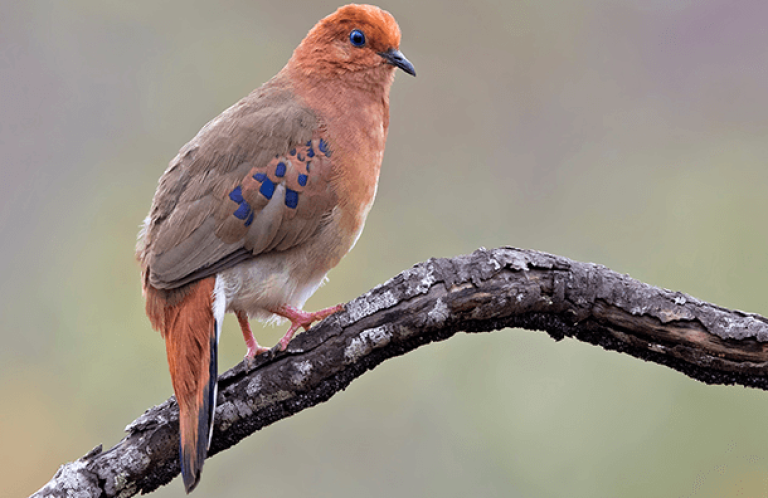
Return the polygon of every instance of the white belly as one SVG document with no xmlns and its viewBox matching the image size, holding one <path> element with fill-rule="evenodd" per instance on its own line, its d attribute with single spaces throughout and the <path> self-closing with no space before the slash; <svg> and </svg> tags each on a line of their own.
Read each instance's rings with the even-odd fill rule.
<svg viewBox="0 0 768 498">
<path fill-rule="evenodd" d="M 249 317 L 264 320 L 274 318 L 273 311 L 284 305 L 302 308 L 307 299 L 318 289 L 325 279 L 328 270 L 313 271 L 303 259 L 295 257 L 290 252 L 263 255 L 221 272 L 217 276 L 217 287 L 224 292 L 227 312 L 244 311 Z"/>
<path fill-rule="evenodd" d="M 276 318 L 273 311 L 282 306 L 301 308 L 307 300 L 323 283 L 327 274 L 351 248 L 360 233 L 344 234 L 338 229 L 339 223 L 332 222 L 310 240 L 301 245 L 285 251 L 263 254 L 225 270 L 217 274 L 216 295 L 220 308 L 230 312 L 243 311 L 250 317 L 262 320 Z M 337 210 L 334 215 L 341 215 Z"/>
</svg>

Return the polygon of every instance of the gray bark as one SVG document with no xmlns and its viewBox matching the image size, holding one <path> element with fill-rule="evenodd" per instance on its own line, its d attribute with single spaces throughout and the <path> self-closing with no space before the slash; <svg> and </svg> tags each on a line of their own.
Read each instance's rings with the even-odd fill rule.
<svg viewBox="0 0 768 498">
<path fill-rule="evenodd" d="M 595 264 L 583 263 L 539 252 L 505 247 L 450 259 L 431 259 L 405 271 L 346 305 L 345 309 L 293 340 L 285 352 L 270 352 L 240 364 L 220 376 L 218 400 L 210 456 L 228 448 L 267 425 L 329 399 L 356 378 L 386 360 L 432 342 L 447 339 L 459 331 L 482 332 L 514 327 L 544 331 L 556 340 L 570 337 L 667 366 L 708 384 L 736 384 L 768 390 L 768 319 L 758 315 L 725 309 L 678 292 L 653 287 Z M 126 428 L 127 437 L 106 452 L 99 446 L 80 459 L 62 466 L 51 481 L 32 497 L 125 497 L 150 492 L 178 475 L 178 409 L 173 397 L 162 404 L 149 409 Z"/>
</svg>

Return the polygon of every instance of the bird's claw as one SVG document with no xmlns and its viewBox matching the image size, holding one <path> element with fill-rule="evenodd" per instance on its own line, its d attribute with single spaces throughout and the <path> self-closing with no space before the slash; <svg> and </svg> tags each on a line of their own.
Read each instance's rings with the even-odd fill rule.
<svg viewBox="0 0 768 498">
<path fill-rule="evenodd" d="M 323 309 L 316 312 L 309 313 L 293 307 L 287 306 L 283 306 L 275 313 L 291 321 L 291 327 L 281 339 L 278 344 L 279 351 L 285 351 L 288 345 L 299 328 L 303 328 L 308 331 L 315 321 L 320 321 L 335 313 L 344 309 L 343 303 L 335 306 Z"/>
<path fill-rule="evenodd" d="M 249 344 L 247 348 L 247 352 L 244 358 L 246 360 L 252 360 L 258 355 L 269 351 L 270 349 L 266 347 L 261 346 L 254 342 L 253 346 Z"/>
</svg>

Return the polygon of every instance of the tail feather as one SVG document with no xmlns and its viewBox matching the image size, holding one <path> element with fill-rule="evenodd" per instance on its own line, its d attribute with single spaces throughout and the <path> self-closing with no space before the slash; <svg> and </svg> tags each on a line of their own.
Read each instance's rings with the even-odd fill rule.
<svg viewBox="0 0 768 498">
<path fill-rule="evenodd" d="M 213 300 L 214 276 L 189 285 L 191 289 L 178 304 L 165 307 L 164 333 L 170 373 L 179 408 L 181 473 L 187 493 L 191 492 L 199 482 L 202 469 L 210 442 L 216 400 L 217 376 L 217 324 L 213 314 Z"/>
</svg>

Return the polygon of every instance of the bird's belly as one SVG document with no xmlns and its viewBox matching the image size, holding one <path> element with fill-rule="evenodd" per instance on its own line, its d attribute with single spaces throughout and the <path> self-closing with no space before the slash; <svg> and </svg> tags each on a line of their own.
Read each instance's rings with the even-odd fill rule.
<svg viewBox="0 0 768 498">
<path fill-rule="evenodd" d="M 307 300 L 323 282 L 328 270 L 312 268 L 300 258 L 286 257 L 285 253 L 263 255 L 221 272 L 217 276 L 226 298 L 227 311 L 245 311 L 249 317 L 264 320 L 274 318 L 273 311 L 282 306 L 302 307 Z"/>
<path fill-rule="evenodd" d="M 226 300 L 226 310 L 231 312 L 242 311 L 246 312 L 250 318 L 265 320 L 277 318 L 273 312 L 282 306 L 302 308 L 307 299 L 322 285 L 328 272 L 339 263 L 355 243 L 363 227 L 364 219 L 347 221 L 343 211 L 337 207 L 332 213 L 330 222 L 309 241 L 286 251 L 262 254 L 217 274 L 217 287 L 222 289 Z"/>
</svg>

